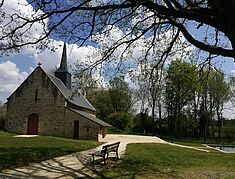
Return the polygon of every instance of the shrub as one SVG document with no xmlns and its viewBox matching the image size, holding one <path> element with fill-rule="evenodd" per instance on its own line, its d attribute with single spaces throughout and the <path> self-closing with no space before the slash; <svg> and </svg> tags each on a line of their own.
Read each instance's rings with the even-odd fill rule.
<svg viewBox="0 0 235 179">
<path fill-rule="evenodd" d="M 150 116 L 147 116 L 149 115 L 144 113 L 140 113 L 136 115 L 134 119 L 133 127 L 133 131 L 139 133 L 144 133 L 142 134 L 150 133 L 152 128 L 152 124 L 151 120 L 152 120 Z"/>
<path fill-rule="evenodd" d="M 108 116 L 108 123 L 112 125 L 112 126 L 117 128 L 118 129 L 125 131 L 131 128 L 132 128 L 133 122 L 133 115 L 129 113 L 122 113 L 118 112 L 116 113 L 112 113 L 112 114 Z"/>
</svg>

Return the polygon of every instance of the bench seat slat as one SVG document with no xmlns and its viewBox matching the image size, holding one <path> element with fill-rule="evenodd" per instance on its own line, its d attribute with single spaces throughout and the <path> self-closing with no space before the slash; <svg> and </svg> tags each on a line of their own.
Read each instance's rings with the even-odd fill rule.
<svg viewBox="0 0 235 179">
<path fill-rule="evenodd" d="M 102 158 L 104 151 L 102 150 L 100 151 L 96 151 L 90 155 L 98 156 L 101 156 Z"/>
</svg>

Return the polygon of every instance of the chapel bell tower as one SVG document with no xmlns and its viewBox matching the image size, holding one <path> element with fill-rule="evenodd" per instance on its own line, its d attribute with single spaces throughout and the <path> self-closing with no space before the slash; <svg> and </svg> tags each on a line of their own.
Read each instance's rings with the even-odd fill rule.
<svg viewBox="0 0 235 179">
<path fill-rule="evenodd" d="M 55 77 L 59 78 L 68 89 L 71 89 L 71 75 L 68 71 L 67 64 L 67 58 L 66 45 L 64 42 L 63 53 L 62 51 L 62 56 L 60 64 L 60 66 L 55 72 Z"/>
</svg>

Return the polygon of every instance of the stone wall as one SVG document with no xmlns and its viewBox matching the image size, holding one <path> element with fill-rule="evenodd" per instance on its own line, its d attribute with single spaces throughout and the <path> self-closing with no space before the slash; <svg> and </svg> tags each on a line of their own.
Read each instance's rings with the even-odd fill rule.
<svg viewBox="0 0 235 179">
<path fill-rule="evenodd" d="M 7 131 L 20 134 L 27 134 L 27 123 L 29 115 L 35 112 L 39 117 L 38 133 L 44 135 L 64 136 L 65 132 L 64 130 L 65 120 L 65 99 L 59 91 L 54 85 L 49 78 L 41 68 L 42 67 L 38 67 L 19 87 L 10 97 L 8 100 L 7 109 L 7 118 L 5 127 Z"/>
<path fill-rule="evenodd" d="M 67 118 L 66 127 L 66 135 L 71 137 L 72 139 L 74 132 L 74 121 L 79 121 L 79 139 L 91 139 L 99 141 L 98 140 L 98 134 L 102 133 L 101 132 L 101 128 L 100 125 L 95 123 L 84 117 L 68 109 L 67 110 L 67 114 L 66 120 Z"/>
<path fill-rule="evenodd" d="M 102 132 L 103 127 L 96 123 L 72 111 L 65 107 L 69 103 L 67 103 L 65 98 L 42 69 L 38 66 L 35 71 L 24 81 L 10 97 L 8 100 L 7 109 L 7 118 L 5 126 L 5 129 L 10 132 L 18 134 L 27 134 L 28 117 L 34 113 L 39 116 L 38 133 L 40 135 L 48 135 L 65 137 L 69 138 L 73 138 L 74 132 L 74 121 L 79 121 L 79 139 L 88 139 L 99 140 L 99 136 L 105 133 Z M 86 111 L 86 109 L 78 109 L 80 110 L 91 113 L 91 111 Z"/>
</svg>

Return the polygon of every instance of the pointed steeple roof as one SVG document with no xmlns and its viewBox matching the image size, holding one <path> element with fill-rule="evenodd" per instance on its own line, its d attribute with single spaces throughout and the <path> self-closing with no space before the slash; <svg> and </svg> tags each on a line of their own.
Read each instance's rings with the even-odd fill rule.
<svg viewBox="0 0 235 179">
<path fill-rule="evenodd" d="M 62 55 L 61 59 L 60 66 L 57 71 L 60 72 L 68 72 L 67 63 L 67 56 L 66 43 L 64 43 Z"/>
<path fill-rule="evenodd" d="M 64 43 L 62 55 L 61 59 L 60 66 L 55 72 L 55 77 L 59 78 L 64 84 L 67 88 L 71 89 L 71 75 L 68 71 L 67 64 L 67 59 L 66 44 Z"/>
</svg>

